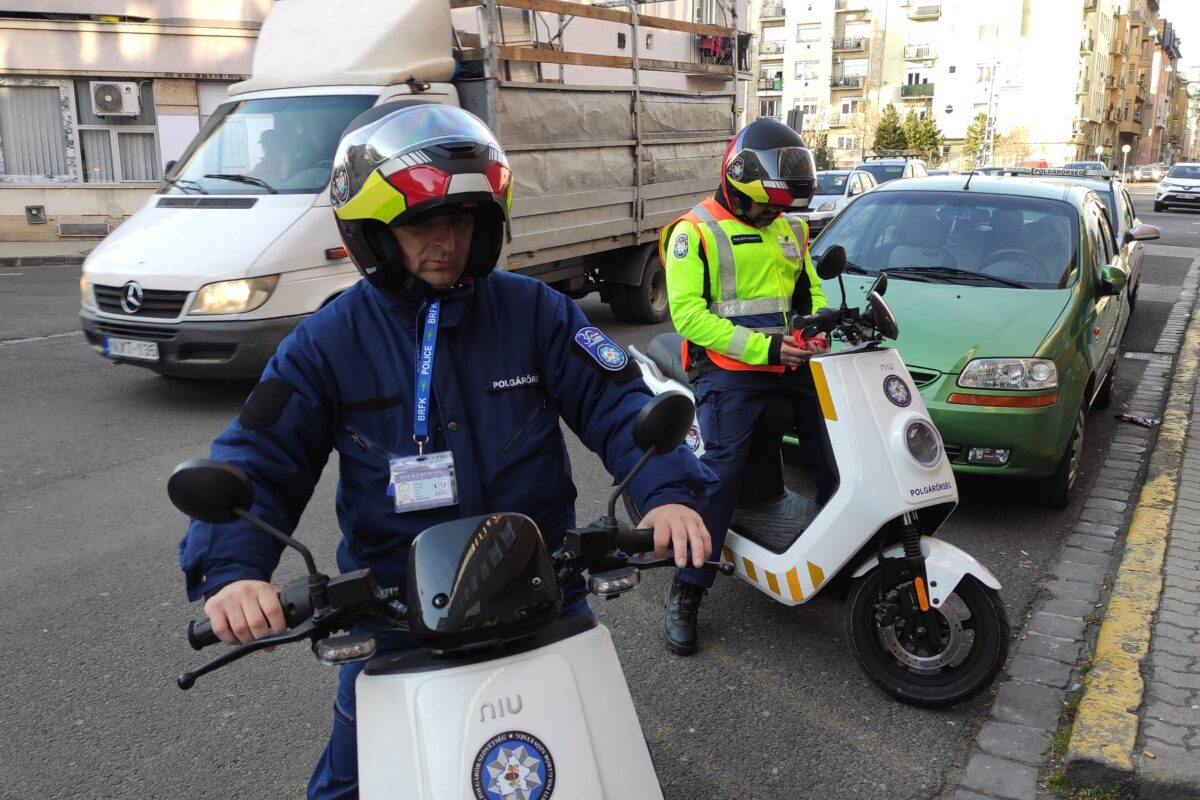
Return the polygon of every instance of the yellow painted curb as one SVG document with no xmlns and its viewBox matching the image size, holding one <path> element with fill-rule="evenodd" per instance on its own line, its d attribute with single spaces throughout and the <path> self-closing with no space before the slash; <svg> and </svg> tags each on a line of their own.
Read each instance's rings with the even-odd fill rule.
<svg viewBox="0 0 1200 800">
<path fill-rule="evenodd" d="M 1133 776 L 1140 707 L 1145 687 L 1139 669 L 1149 650 L 1153 621 L 1162 589 L 1166 543 L 1178 493 L 1179 478 L 1200 350 L 1200 306 L 1193 313 L 1177 363 L 1159 432 L 1149 461 L 1148 472 L 1128 529 L 1125 550 L 1099 632 L 1092 665 L 1084 681 L 1084 692 L 1077 710 L 1071 738 L 1063 763 L 1066 775 L 1083 781 L 1096 783 L 1126 780 Z"/>
</svg>

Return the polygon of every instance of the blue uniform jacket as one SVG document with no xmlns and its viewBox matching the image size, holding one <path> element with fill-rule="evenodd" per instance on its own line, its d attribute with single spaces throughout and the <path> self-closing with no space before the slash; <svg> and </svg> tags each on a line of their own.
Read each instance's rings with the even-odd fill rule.
<svg viewBox="0 0 1200 800">
<path fill-rule="evenodd" d="M 338 452 L 340 468 L 336 507 L 341 533 L 337 562 L 342 571 L 371 567 L 382 586 L 404 587 L 408 547 L 421 530 L 450 519 L 502 511 L 524 512 L 538 524 L 551 551 L 574 522 L 575 489 L 559 420 L 560 416 L 615 476 L 624 476 L 642 455 L 631 439 L 634 419 L 651 395 L 632 361 L 614 371 L 576 341 L 576 333 L 590 324 L 574 301 L 536 280 L 499 272 L 443 296 L 434 363 L 429 451 L 453 451 L 459 500 L 456 506 L 398 514 L 388 493 L 390 457 L 417 454 L 413 437 L 416 361 L 426 305 L 424 298 L 391 293 L 361 282 L 299 325 L 283 342 L 240 414 L 213 443 L 211 456 L 234 464 L 248 474 L 257 490 L 252 512 L 286 532 L 293 532 L 333 448 Z M 196 600 L 237 579 L 268 580 L 279 561 L 282 546 L 241 520 L 218 526 L 193 520 L 179 548 L 189 599 Z M 652 460 L 630 485 L 631 495 L 640 509 L 675 502 L 701 509 L 712 474 L 685 447 Z"/>
</svg>

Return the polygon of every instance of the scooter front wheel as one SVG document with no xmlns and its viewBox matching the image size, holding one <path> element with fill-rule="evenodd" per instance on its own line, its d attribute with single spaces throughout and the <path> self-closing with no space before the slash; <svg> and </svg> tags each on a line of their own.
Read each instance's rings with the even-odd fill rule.
<svg viewBox="0 0 1200 800">
<path fill-rule="evenodd" d="M 1006 661 L 1011 627 L 999 594 L 967 574 L 936 611 L 941 645 L 933 648 L 923 628 L 927 618 L 919 609 L 912 576 L 907 570 L 887 571 L 876 568 L 854 584 L 843 616 L 848 640 L 861 667 L 876 684 L 901 702 L 924 707 L 947 707 L 964 701 L 989 687 Z"/>
</svg>

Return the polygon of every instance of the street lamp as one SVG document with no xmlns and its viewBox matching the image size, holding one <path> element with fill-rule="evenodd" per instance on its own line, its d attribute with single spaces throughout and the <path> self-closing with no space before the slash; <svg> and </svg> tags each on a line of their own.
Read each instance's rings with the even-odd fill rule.
<svg viewBox="0 0 1200 800">
<path fill-rule="evenodd" d="M 1121 150 L 1123 155 L 1122 160 L 1121 180 L 1126 180 L 1126 162 L 1128 154 L 1132 147 L 1127 143 L 1121 146 Z"/>
</svg>

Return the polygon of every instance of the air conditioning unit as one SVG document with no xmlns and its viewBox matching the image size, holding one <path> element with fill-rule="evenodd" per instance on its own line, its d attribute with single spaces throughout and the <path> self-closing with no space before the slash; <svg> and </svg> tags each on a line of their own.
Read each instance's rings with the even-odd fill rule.
<svg viewBox="0 0 1200 800">
<path fill-rule="evenodd" d="M 137 82 L 117 82 L 91 81 L 90 85 L 93 113 L 97 116 L 136 116 L 140 114 L 140 95 Z"/>
<path fill-rule="evenodd" d="M 839 56 L 833 56 L 832 63 L 835 65 L 841 64 L 843 59 Z"/>
</svg>

